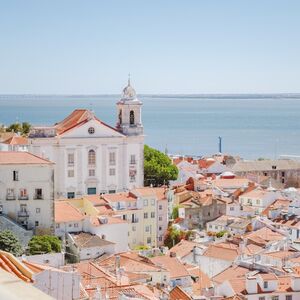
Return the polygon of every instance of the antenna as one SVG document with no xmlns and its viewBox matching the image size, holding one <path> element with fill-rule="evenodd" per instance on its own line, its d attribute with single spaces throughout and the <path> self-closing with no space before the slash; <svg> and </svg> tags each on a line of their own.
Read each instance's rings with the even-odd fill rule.
<svg viewBox="0 0 300 300">
<path fill-rule="evenodd" d="M 222 153 L 222 137 L 220 136 L 218 137 L 219 141 L 219 153 Z"/>
</svg>

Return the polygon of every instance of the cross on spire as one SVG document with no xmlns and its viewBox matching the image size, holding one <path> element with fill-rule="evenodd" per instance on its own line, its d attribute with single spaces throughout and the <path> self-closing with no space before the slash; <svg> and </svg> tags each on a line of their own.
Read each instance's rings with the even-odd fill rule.
<svg viewBox="0 0 300 300">
<path fill-rule="evenodd" d="M 128 86 L 130 86 L 130 76 L 131 76 L 129 72 L 128 77 Z"/>
</svg>

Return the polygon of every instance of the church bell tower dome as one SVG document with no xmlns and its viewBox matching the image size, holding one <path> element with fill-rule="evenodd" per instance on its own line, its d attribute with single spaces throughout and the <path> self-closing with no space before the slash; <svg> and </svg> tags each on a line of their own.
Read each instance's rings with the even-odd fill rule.
<svg viewBox="0 0 300 300">
<path fill-rule="evenodd" d="M 130 78 L 129 76 L 127 86 L 123 90 L 121 98 L 117 103 L 117 127 L 119 131 L 126 135 L 143 135 L 143 127 L 141 117 L 141 109 L 142 103 L 137 97 L 135 89 L 131 85 Z"/>
</svg>

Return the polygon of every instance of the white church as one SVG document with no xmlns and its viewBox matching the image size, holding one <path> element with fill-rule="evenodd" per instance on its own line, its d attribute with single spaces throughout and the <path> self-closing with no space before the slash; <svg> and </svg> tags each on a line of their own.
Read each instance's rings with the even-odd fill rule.
<svg viewBox="0 0 300 300">
<path fill-rule="evenodd" d="M 96 117 L 92 111 L 85 109 L 77 109 L 63 120 L 53 126 L 45 127 L 34 127 L 31 131 L 29 137 L 29 151 L 35 154 L 48 159 L 55 163 L 55 198 L 65 197 L 72 198 L 87 194 L 113 193 L 143 186 L 144 137 L 141 116 L 141 110 L 142 102 L 138 100 L 136 93 L 128 79 L 128 84 L 123 90 L 123 95 L 117 103 L 117 122 L 116 127 L 109 126 Z"/>
</svg>

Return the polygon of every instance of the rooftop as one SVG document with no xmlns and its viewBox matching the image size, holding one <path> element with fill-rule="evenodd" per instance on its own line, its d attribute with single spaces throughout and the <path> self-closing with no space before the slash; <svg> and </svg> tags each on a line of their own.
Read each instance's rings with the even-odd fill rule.
<svg viewBox="0 0 300 300">
<path fill-rule="evenodd" d="M 4 151 L 0 151 L 0 165 L 9 165 L 14 164 L 18 165 L 19 164 L 33 165 L 37 165 L 44 164 L 50 165 L 54 164 L 50 161 L 40 157 L 28 152 L 5 151 Z"/>
</svg>

